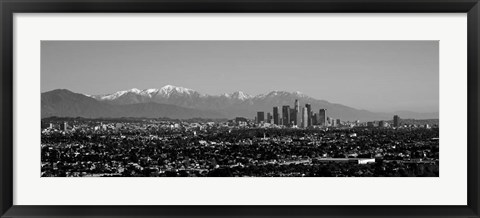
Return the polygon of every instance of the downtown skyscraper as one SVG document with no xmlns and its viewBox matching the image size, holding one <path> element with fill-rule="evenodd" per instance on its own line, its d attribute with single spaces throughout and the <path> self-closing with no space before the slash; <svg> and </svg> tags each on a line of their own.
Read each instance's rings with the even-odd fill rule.
<svg viewBox="0 0 480 218">
<path fill-rule="evenodd" d="M 301 127 L 304 128 L 308 127 L 308 113 L 306 107 L 303 107 L 302 110 L 302 122 Z"/>
<path fill-rule="evenodd" d="M 326 111 L 328 110 L 324 109 L 320 109 L 319 111 L 318 118 L 318 122 L 317 124 L 321 126 L 326 126 L 327 124 L 327 116 Z"/>
<path fill-rule="evenodd" d="M 257 122 L 260 123 L 265 121 L 264 114 L 264 112 L 257 112 Z"/>
<path fill-rule="evenodd" d="M 290 117 L 290 106 L 288 105 L 284 105 L 282 108 L 282 115 L 283 125 L 288 126 L 290 126 L 291 122 Z"/>
<path fill-rule="evenodd" d="M 305 127 L 308 127 L 312 125 L 312 116 L 311 105 L 309 104 L 305 104 L 305 106 L 307 113 L 307 126 Z"/>
<path fill-rule="evenodd" d="M 393 120 L 393 126 L 395 127 L 399 127 L 400 125 L 400 117 L 398 115 L 394 115 Z"/>
<path fill-rule="evenodd" d="M 273 107 L 273 117 L 274 123 L 275 125 L 279 125 L 279 118 L 278 107 Z"/>
<path fill-rule="evenodd" d="M 294 125 L 298 127 L 299 125 L 300 127 L 301 117 L 301 113 L 298 99 L 295 100 L 294 111 Z"/>
</svg>

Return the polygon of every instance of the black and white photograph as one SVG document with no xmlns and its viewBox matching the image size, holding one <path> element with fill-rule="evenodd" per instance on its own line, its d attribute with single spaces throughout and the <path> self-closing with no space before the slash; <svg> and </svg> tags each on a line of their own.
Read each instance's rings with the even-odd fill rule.
<svg viewBox="0 0 480 218">
<path fill-rule="evenodd" d="M 278 40 L 243 41 L 239 40 L 79 41 L 46 41 L 41 42 L 41 177 L 439 177 L 439 41 L 384 40 L 380 41 Z"/>
</svg>

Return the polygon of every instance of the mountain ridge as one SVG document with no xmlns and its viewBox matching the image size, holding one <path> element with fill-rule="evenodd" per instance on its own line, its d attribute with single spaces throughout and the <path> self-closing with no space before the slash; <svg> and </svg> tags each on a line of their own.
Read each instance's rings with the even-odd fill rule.
<svg viewBox="0 0 480 218">
<path fill-rule="evenodd" d="M 255 116 L 257 111 L 263 111 L 272 113 L 273 107 L 278 106 L 280 114 L 282 105 L 288 105 L 293 108 L 295 100 L 299 100 L 301 108 L 307 103 L 311 105 L 314 113 L 321 109 L 327 109 L 327 116 L 344 120 L 359 120 L 363 121 L 380 120 L 391 120 L 394 113 L 385 113 L 373 112 L 366 110 L 354 108 L 339 104 L 313 98 L 300 92 L 274 91 L 253 96 L 240 91 L 218 95 L 212 95 L 202 94 L 192 89 L 184 88 L 171 85 L 167 85 L 159 89 L 147 89 L 141 90 L 136 88 L 103 95 L 91 95 L 79 94 L 101 103 L 98 107 L 108 107 L 106 105 L 113 107 L 121 107 L 126 108 L 126 105 L 136 105 L 144 109 L 138 109 L 137 113 L 148 115 L 152 115 L 159 112 L 154 111 L 152 107 L 139 106 L 148 103 L 156 103 L 160 105 L 173 105 L 182 108 L 196 110 L 197 112 L 190 111 L 195 114 L 199 114 L 203 116 L 225 116 L 221 118 L 232 118 L 241 116 L 251 118 Z M 423 119 L 438 118 L 438 113 L 424 113 L 406 112 L 398 115 L 406 114 L 406 118 Z M 203 114 L 198 111 L 209 112 Z M 150 113 L 143 111 L 149 109 Z M 43 93 L 42 94 L 42 107 L 43 105 Z"/>
<path fill-rule="evenodd" d="M 203 94 L 195 90 L 187 88 L 171 85 L 165 85 L 159 89 L 153 88 L 143 89 L 143 90 L 135 88 L 119 91 L 113 93 L 107 94 L 89 95 L 85 95 L 102 101 L 113 100 L 120 97 L 124 95 L 133 94 L 137 94 L 146 97 L 148 96 L 151 97 L 155 95 L 169 96 L 174 94 L 178 94 L 197 95 L 203 97 L 223 97 L 234 98 L 244 100 L 263 97 L 271 95 L 280 94 L 295 94 L 300 96 L 309 97 L 298 91 L 291 92 L 276 90 L 271 91 L 265 94 L 251 95 L 243 91 L 239 90 L 235 91 L 231 93 L 226 93 L 215 95 Z"/>
<path fill-rule="evenodd" d="M 179 118 L 181 119 L 199 117 L 220 118 L 226 117 L 225 115 L 214 111 L 199 110 L 171 105 L 152 102 L 147 103 L 143 103 L 123 105 L 113 105 L 102 102 L 83 94 L 76 93 L 63 89 L 59 89 L 43 93 L 41 97 L 41 118 L 56 116 L 63 117 L 105 118 L 132 117 L 142 117 L 155 118 L 162 117 Z"/>
</svg>

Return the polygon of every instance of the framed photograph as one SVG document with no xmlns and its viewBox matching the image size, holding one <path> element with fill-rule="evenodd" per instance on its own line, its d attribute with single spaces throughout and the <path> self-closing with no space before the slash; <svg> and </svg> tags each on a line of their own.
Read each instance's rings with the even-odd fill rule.
<svg viewBox="0 0 480 218">
<path fill-rule="evenodd" d="M 479 5 L 477 0 L 372 1 L 368 0 L 312 1 L 266 0 L 253 1 L 167 0 L 135 1 L 123 0 L 61 1 L 51 0 L 1 1 L 1 54 L 0 213 L 1 217 L 304 217 L 479 217 L 478 87 L 479 83 Z"/>
</svg>

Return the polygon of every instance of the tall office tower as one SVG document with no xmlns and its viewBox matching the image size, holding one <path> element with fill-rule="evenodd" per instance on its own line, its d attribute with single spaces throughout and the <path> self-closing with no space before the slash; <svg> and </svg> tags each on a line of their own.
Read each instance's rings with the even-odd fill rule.
<svg viewBox="0 0 480 218">
<path fill-rule="evenodd" d="M 325 126 L 331 126 L 331 118 L 329 117 L 327 117 L 327 125 Z"/>
<path fill-rule="evenodd" d="M 332 127 L 336 127 L 336 121 L 333 117 L 331 120 L 331 125 Z"/>
<path fill-rule="evenodd" d="M 286 105 L 282 107 L 282 115 L 283 125 L 288 126 L 289 126 L 290 122 L 290 106 L 288 105 Z"/>
<path fill-rule="evenodd" d="M 305 106 L 306 108 L 308 117 L 307 122 L 307 127 L 311 126 L 312 124 L 311 120 L 312 116 L 311 118 L 312 115 L 311 106 L 310 104 L 306 104 Z"/>
<path fill-rule="evenodd" d="M 336 123 L 339 127 L 341 125 L 341 121 L 342 120 L 338 119 L 337 118 Z"/>
<path fill-rule="evenodd" d="M 394 115 L 393 120 L 393 126 L 395 127 L 399 127 L 400 125 L 400 117 L 398 115 Z"/>
<path fill-rule="evenodd" d="M 299 126 L 300 126 L 301 118 L 301 113 L 300 115 L 301 111 L 300 113 L 299 103 L 298 99 L 295 100 L 294 111 L 294 125 Z"/>
<path fill-rule="evenodd" d="M 279 120 L 278 107 L 273 107 L 273 116 L 274 124 L 279 125 Z"/>
<path fill-rule="evenodd" d="M 264 112 L 263 111 L 261 112 L 257 112 L 257 123 L 265 122 L 264 121 Z"/>
<path fill-rule="evenodd" d="M 68 123 L 66 122 L 65 121 L 62 127 L 62 130 L 65 132 L 69 131 L 68 130 Z"/>
<path fill-rule="evenodd" d="M 294 126 L 296 121 L 295 120 L 296 116 L 295 113 L 295 109 L 293 108 L 291 109 L 290 110 L 290 120 L 289 124 L 290 126 Z"/>
<path fill-rule="evenodd" d="M 383 121 L 379 121 L 379 125 L 377 126 L 382 127 L 387 127 L 387 122 L 386 122 L 382 120 Z"/>
<path fill-rule="evenodd" d="M 313 126 L 317 125 L 317 113 L 315 113 L 311 112 L 313 113 L 312 118 L 312 124 Z"/>
<path fill-rule="evenodd" d="M 267 123 L 271 123 L 272 119 L 271 113 L 269 111 L 267 114 Z"/>
<path fill-rule="evenodd" d="M 318 125 L 323 126 L 323 127 L 327 126 L 327 122 L 326 109 L 320 109 L 319 111 L 318 118 L 319 120 Z"/>
<path fill-rule="evenodd" d="M 302 123 L 301 127 L 304 128 L 306 128 L 308 124 L 308 115 L 307 110 L 304 106 L 302 109 Z"/>
</svg>

